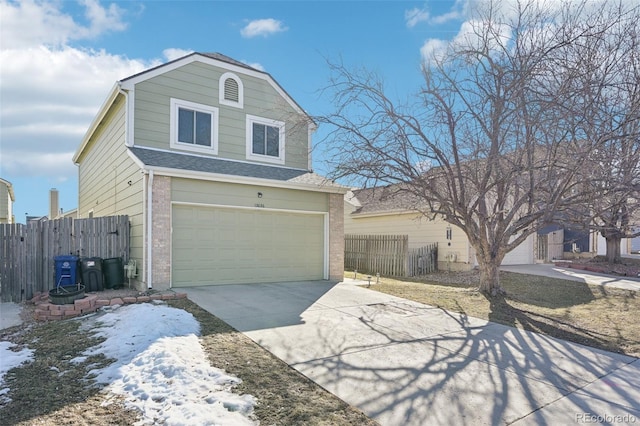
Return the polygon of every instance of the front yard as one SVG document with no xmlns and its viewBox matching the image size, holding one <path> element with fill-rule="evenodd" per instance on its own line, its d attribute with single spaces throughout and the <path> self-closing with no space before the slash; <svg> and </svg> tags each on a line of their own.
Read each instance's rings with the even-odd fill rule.
<svg viewBox="0 0 640 426">
<path fill-rule="evenodd" d="M 507 292 L 507 296 L 489 299 L 477 291 L 477 272 L 437 273 L 420 280 L 402 280 L 385 277 L 370 286 L 372 291 L 379 291 L 456 312 L 590 346 L 640 358 L 640 329 L 637 324 L 640 301 L 636 292 L 543 277 L 501 272 L 501 283 Z M 0 344 L 11 342 L 13 351 L 32 350 L 32 359 L 0 378 L 0 416 L 3 424 L 129 425 L 140 421 L 144 412 L 127 402 L 128 395 L 107 393 L 89 372 L 111 367 L 117 360 L 98 349 L 108 339 L 87 329 L 90 317 L 44 323 L 28 323 L 0 331 Z M 198 343 L 187 347 L 201 349 L 208 364 L 242 380 L 233 386 L 233 394 L 256 403 L 246 420 L 271 425 L 358 425 L 377 424 L 363 414 L 303 376 L 243 335 L 187 299 L 166 302 L 199 324 Z M 165 366 L 158 370 L 167 386 L 149 386 L 144 383 L 135 384 L 141 393 L 137 403 L 160 406 L 180 389 L 173 374 L 179 369 L 177 361 L 172 369 Z M 158 357 L 147 355 L 139 364 L 144 368 L 152 366 Z M 126 350 L 131 338 L 116 339 L 113 346 Z M 165 339 L 153 336 L 144 351 Z M 163 409 L 188 409 L 180 404 L 167 404 Z M 222 402 L 232 413 L 234 403 Z M 157 323 L 147 325 L 153 331 L 161 326 Z M 148 335 L 147 331 L 136 331 L 133 335 Z M 168 324 L 175 322 L 175 316 L 169 315 Z M 124 381 L 126 387 L 133 387 L 133 383 Z M 352 271 L 344 275 L 353 278 Z M 129 362 L 126 368 L 137 363 Z M 186 351 L 181 358 L 188 358 Z"/>
<path fill-rule="evenodd" d="M 489 299 L 479 292 L 477 271 L 455 273 L 438 273 L 417 280 L 385 278 L 378 284 L 372 284 L 371 289 L 452 311 L 487 320 L 618 353 L 640 357 L 640 330 L 637 319 L 640 308 L 640 298 L 637 292 L 584 284 L 579 282 L 505 272 L 501 272 L 501 284 L 507 292 L 506 296 Z M 345 277 L 353 277 L 353 272 L 346 272 Z"/>
<path fill-rule="evenodd" d="M 98 336 L 85 326 L 93 320 L 89 317 L 44 323 L 28 323 L 0 331 L 0 343 L 4 345 L 11 341 L 13 354 L 31 352 L 30 360 L 0 378 L 0 423 L 16 425 L 64 424 L 69 425 L 129 425 L 143 420 L 142 424 L 171 423 L 171 411 L 181 413 L 179 424 L 201 424 L 213 421 L 215 412 L 221 411 L 234 424 L 239 424 L 236 412 L 242 410 L 243 402 L 254 400 L 255 406 L 246 421 L 269 425 L 373 425 L 377 424 L 355 409 L 311 381 L 234 329 L 188 300 L 167 301 L 169 307 L 178 308 L 159 320 L 122 330 L 112 326 L 110 343 L 103 330 Z M 162 337 L 153 333 L 165 327 L 170 333 L 178 318 L 186 315 L 199 326 L 199 337 L 170 343 L 172 336 Z M 240 379 L 241 383 L 231 386 L 233 394 L 216 383 L 215 379 L 226 374 Z M 101 376 L 113 385 L 122 392 L 105 391 L 107 385 L 96 382 Z M 114 317 L 127 310 L 142 304 L 123 307 L 113 312 Z M 206 366 L 193 355 L 202 351 Z M 120 354 L 116 357 L 104 356 L 113 350 Z M 224 370 L 224 374 L 212 372 L 211 368 Z M 183 380 L 182 373 L 187 373 L 187 380 Z M 222 398 L 215 393 L 222 390 Z M 139 342 L 141 337 L 148 341 Z"/>
</svg>

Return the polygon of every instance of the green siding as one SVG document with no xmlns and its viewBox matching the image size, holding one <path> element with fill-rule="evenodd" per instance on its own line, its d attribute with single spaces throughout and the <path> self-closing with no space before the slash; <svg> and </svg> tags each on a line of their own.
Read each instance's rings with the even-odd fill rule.
<svg viewBox="0 0 640 426">
<path fill-rule="evenodd" d="M 131 247 L 130 256 L 137 261 L 139 276 L 142 276 L 143 259 L 143 177 L 139 168 L 128 155 L 125 143 L 125 112 L 124 99 L 121 95 L 115 102 L 88 144 L 82 156 L 78 159 L 79 165 L 79 198 L 78 213 L 80 218 L 87 218 L 92 209 L 94 217 L 127 214 L 130 220 L 131 226 Z"/>
<path fill-rule="evenodd" d="M 258 204 L 263 205 L 267 209 L 295 210 L 324 212 L 328 212 L 328 194 L 317 192 L 305 191 L 228 183 L 203 181 L 191 179 L 173 178 L 172 183 L 172 200 L 177 202 L 246 207 L 254 207 Z M 262 198 L 258 198 L 258 192 L 262 192 Z"/>
<path fill-rule="evenodd" d="M 135 144 L 162 149 L 170 149 L 170 99 L 174 98 L 203 104 L 219 108 L 219 121 L 218 132 L 219 138 L 218 157 L 239 160 L 246 160 L 246 115 L 253 115 L 285 122 L 286 133 L 285 140 L 285 166 L 304 169 L 308 169 L 308 137 L 306 117 L 297 113 L 266 80 L 239 73 L 234 73 L 242 81 L 244 89 L 244 109 L 219 104 L 218 87 L 219 77 L 228 70 L 197 62 L 194 62 L 137 84 L 135 88 Z"/>
</svg>

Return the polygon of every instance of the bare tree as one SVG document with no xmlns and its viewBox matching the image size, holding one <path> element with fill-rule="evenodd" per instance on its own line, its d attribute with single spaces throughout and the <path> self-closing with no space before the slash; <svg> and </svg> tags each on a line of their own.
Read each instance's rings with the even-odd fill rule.
<svg viewBox="0 0 640 426">
<path fill-rule="evenodd" d="M 599 232 L 606 240 L 606 259 L 614 264 L 621 261 L 621 239 L 640 235 L 640 186 L 640 34 L 637 29 L 640 18 L 639 8 L 621 8 L 617 10 L 608 10 L 616 15 L 599 15 L 600 25 L 607 24 L 606 36 L 588 39 L 573 48 L 572 55 L 582 59 L 580 66 L 582 71 L 576 79 L 580 88 L 577 94 L 581 101 L 580 108 L 575 115 L 580 117 L 579 131 L 583 138 L 595 141 L 595 148 L 591 151 L 587 162 L 580 173 L 580 178 L 591 194 L 586 203 L 575 205 L 566 217 L 575 220 L 586 228 Z"/>
<path fill-rule="evenodd" d="M 396 102 L 387 95 L 382 79 L 364 69 L 352 71 L 340 64 L 330 64 L 334 76 L 329 87 L 336 107 L 335 113 L 317 119 L 333 128 L 326 142 L 333 154 L 331 164 L 335 170 L 334 178 L 350 177 L 353 184 L 363 187 L 394 183 L 420 200 L 415 207 L 430 217 L 438 215 L 463 230 L 475 250 L 480 272 L 480 290 L 491 295 L 501 292 L 498 269 L 505 255 L 541 227 L 555 218 L 557 212 L 584 200 L 589 190 L 579 181 L 577 173 L 592 151 L 594 142 L 576 138 L 583 117 L 573 114 L 580 109 L 579 62 L 583 59 L 572 56 L 572 47 L 588 39 L 605 37 L 609 23 L 592 17 L 602 15 L 602 10 L 590 10 L 589 3 L 565 3 L 559 9 L 549 9 L 539 2 L 522 2 L 508 9 L 497 1 L 478 5 L 464 35 L 449 44 L 446 51 L 436 52 L 422 66 L 423 88 L 412 102 Z"/>
</svg>

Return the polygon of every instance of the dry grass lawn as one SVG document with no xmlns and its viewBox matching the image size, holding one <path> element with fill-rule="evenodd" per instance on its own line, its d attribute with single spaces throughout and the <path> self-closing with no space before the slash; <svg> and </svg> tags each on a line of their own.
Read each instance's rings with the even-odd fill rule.
<svg viewBox="0 0 640 426">
<path fill-rule="evenodd" d="M 89 381 L 84 379 L 89 370 L 112 362 L 103 356 L 93 356 L 81 364 L 72 364 L 68 361 L 80 355 L 84 350 L 99 343 L 98 339 L 79 329 L 81 319 L 44 323 L 30 323 L 0 331 L 0 340 L 7 340 L 36 351 L 34 361 L 9 371 L 5 378 L 5 385 L 11 389 L 8 395 L 13 401 L 0 407 L 0 425 L 132 425 L 140 418 L 136 411 L 126 409 L 121 400 L 104 407 L 105 395 Z M 216 317 L 203 310 L 187 299 L 167 302 L 172 306 L 183 309 L 193 314 L 201 325 L 201 340 L 212 365 L 244 380 L 234 391 L 255 395 L 258 401 L 254 413 L 261 425 L 377 425 L 362 413 L 314 383 Z"/>
<path fill-rule="evenodd" d="M 640 358 L 640 328 L 637 321 L 640 310 L 640 298 L 637 292 L 584 284 L 579 282 L 505 272 L 501 272 L 501 284 L 507 292 L 505 297 L 488 298 L 478 291 L 477 276 L 474 272 L 459 273 L 441 273 L 415 280 L 383 278 L 379 284 L 372 284 L 371 289 L 452 311 L 514 327 L 536 332 L 593 347 Z M 353 272 L 346 272 L 346 277 L 353 277 Z"/>
</svg>

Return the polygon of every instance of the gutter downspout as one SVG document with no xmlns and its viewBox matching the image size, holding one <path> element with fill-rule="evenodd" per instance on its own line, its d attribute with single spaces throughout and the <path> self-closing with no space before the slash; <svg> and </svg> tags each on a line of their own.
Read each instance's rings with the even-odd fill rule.
<svg viewBox="0 0 640 426">
<path fill-rule="evenodd" d="M 148 189 L 148 194 L 147 199 L 148 203 L 147 210 L 147 288 L 150 289 L 152 288 L 152 231 L 153 227 L 152 222 L 153 213 L 152 215 L 153 191 L 153 176 L 154 178 L 153 170 L 149 170 L 147 183 Z"/>
<path fill-rule="evenodd" d="M 133 88 L 127 89 L 122 89 L 122 83 L 118 81 L 118 92 L 124 96 L 125 100 L 125 146 L 130 147 L 134 147 L 134 121 L 135 99 Z"/>
</svg>

